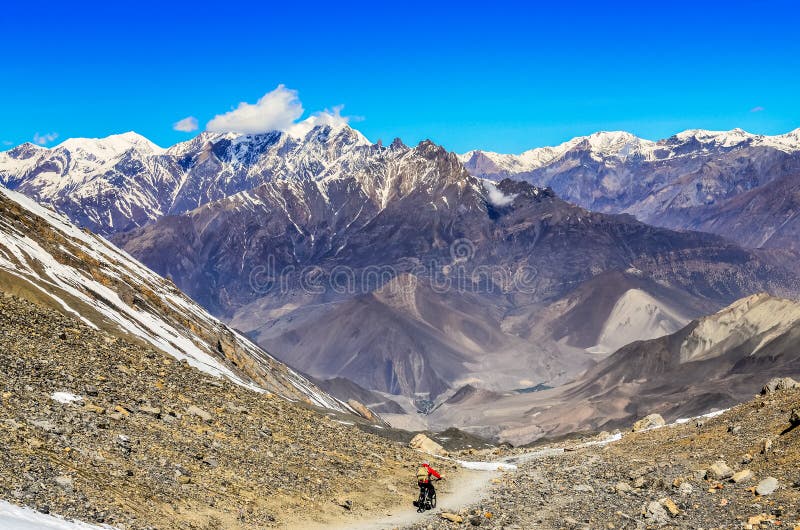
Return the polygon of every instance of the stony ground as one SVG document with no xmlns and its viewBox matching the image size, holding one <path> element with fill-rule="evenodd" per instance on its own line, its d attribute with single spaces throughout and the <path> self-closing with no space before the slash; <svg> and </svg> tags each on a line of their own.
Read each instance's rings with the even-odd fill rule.
<svg viewBox="0 0 800 530">
<path fill-rule="evenodd" d="M 734 408 L 721 416 L 639 433 L 628 433 L 618 442 L 607 445 L 578 448 L 574 443 L 558 444 L 568 450 L 522 463 L 516 472 L 504 474 L 492 488 L 489 498 L 483 503 L 446 515 L 460 522 L 451 522 L 436 513 L 411 529 L 477 527 L 502 529 L 544 528 L 549 529 L 676 528 L 709 529 L 800 528 L 800 427 L 791 430 L 792 411 L 800 409 L 800 390 L 790 390 L 762 397 Z M 770 483 L 778 486 L 770 493 Z"/>
<path fill-rule="evenodd" d="M 254 529 L 336 518 L 343 512 L 379 512 L 413 499 L 413 476 L 420 456 L 402 445 L 361 431 L 338 416 L 328 416 L 270 394 L 257 394 L 206 375 L 159 352 L 130 343 L 23 300 L 0 294 L 0 499 L 44 511 L 126 529 Z M 82 400 L 64 404 L 50 398 L 54 392 L 70 392 Z M 437 461 L 438 465 L 452 474 L 453 464 Z"/>
</svg>

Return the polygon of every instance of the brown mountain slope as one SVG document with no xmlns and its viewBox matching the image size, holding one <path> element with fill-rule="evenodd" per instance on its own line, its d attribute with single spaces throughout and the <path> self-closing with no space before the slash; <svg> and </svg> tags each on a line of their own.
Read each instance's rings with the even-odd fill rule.
<svg viewBox="0 0 800 530">
<path fill-rule="evenodd" d="M 257 393 L 201 372 L 154 349 L 141 346 L 32 303 L 0 293 L 0 499 L 75 518 L 132 530 L 204 528 L 261 529 L 292 521 L 322 521 L 344 510 L 334 502 L 351 501 L 355 513 L 410 502 L 413 489 L 408 486 L 419 454 L 400 445 L 363 432 L 353 424 L 359 420 L 288 402 L 274 395 Z M 56 400 L 59 391 L 78 397 L 68 404 Z M 451 472 L 450 464 L 436 463 Z"/>
<path fill-rule="evenodd" d="M 432 424 L 454 425 L 518 443 L 548 436 L 557 436 L 577 431 L 607 429 L 630 423 L 634 419 L 653 412 L 660 413 L 668 420 L 695 415 L 740 403 L 759 390 L 761 383 L 773 376 L 800 376 L 800 303 L 761 294 L 740 300 L 716 314 L 694 321 L 676 333 L 661 338 L 633 343 L 618 350 L 572 382 L 557 388 L 528 394 L 508 394 L 492 400 L 480 399 L 461 404 L 460 410 L 443 406 L 433 412 Z M 460 422 L 461 417 L 469 419 L 469 426 Z"/>
</svg>

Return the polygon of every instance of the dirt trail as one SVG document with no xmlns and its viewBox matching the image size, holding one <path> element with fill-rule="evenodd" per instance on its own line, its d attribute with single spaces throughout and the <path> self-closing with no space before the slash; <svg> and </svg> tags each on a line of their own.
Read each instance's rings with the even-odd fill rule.
<svg viewBox="0 0 800 530">
<path fill-rule="evenodd" d="M 392 509 L 389 514 L 375 517 L 375 514 L 362 518 L 344 516 L 339 520 L 323 524 L 311 525 L 307 523 L 287 526 L 287 530 L 295 530 L 306 529 L 310 530 L 331 529 L 365 530 L 397 528 L 413 524 L 432 514 L 436 514 L 442 511 L 455 511 L 478 500 L 488 493 L 491 479 L 499 475 L 499 471 L 485 471 L 463 470 L 454 479 L 441 481 L 436 484 L 438 501 L 438 507 L 434 510 L 419 514 L 412 505 L 399 505 Z"/>
<path fill-rule="evenodd" d="M 418 513 L 412 505 L 398 505 L 386 515 L 375 517 L 374 513 L 361 518 L 343 516 L 338 520 L 322 524 L 301 523 L 284 527 L 288 530 L 317 530 L 326 529 L 371 530 L 390 529 L 409 526 L 445 511 L 455 512 L 484 498 L 489 492 L 491 479 L 499 477 L 502 472 L 495 470 L 482 470 L 464 469 L 454 479 L 441 481 L 436 484 L 437 489 L 438 505 L 436 509 L 423 513 Z M 501 459 L 496 462 L 516 464 L 562 453 L 562 448 L 545 448 Z"/>
</svg>

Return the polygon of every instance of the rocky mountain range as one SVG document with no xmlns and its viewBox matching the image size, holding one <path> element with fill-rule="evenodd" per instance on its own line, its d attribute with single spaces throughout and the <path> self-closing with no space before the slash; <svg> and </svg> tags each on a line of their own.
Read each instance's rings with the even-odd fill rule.
<svg viewBox="0 0 800 530">
<path fill-rule="evenodd" d="M 471 173 L 477 176 L 494 179 L 512 178 L 524 180 L 539 186 L 550 186 L 563 198 L 592 210 L 617 213 L 629 213 L 647 223 L 670 228 L 700 230 L 720 234 L 741 245 L 752 247 L 783 248 L 790 240 L 789 247 L 795 249 L 800 232 L 794 191 L 789 183 L 796 181 L 800 168 L 800 128 L 782 135 L 768 136 L 750 134 L 740 129 L 728 131 L 689 130 L 655 142 L 623 132 L 602 132 L 574 139 L 555 147 L 536 148 L 515 156 L 477 150 L 459 156 Z M 758 204 L 770 204 L 765 208 L 759 208 Z"/>
<path fill-rule="evenodd" d="M 791 294 L 796 288 L 795 276 L 764 252 L 747 251 L 713 235 L 656 229 L 630 217 L 591 212 L 560 200 L 551 190 L 508 179 L 495 184 L 470 176 L 454 155 L 427 141 L 411 149 L 397 142 L 389 147 L 371 146 L 369 162 L 353 168 L 348 157 L 319 177 L 275 180 L 177 216 L 168 216 L 144 227 L 112 237 L 115 242 L 161 274 L 173 278 L 180 288 L 287 362 L 317 378 L 346 377 L 368 389 L 408 396 L 437 396 L 472 380 L 497 390 L 563 382 L 621 344 L 618 338 L 648 338 L 678 329 L 691 319 L 716 309 L 744 295 L 763 290 Z M 590 318 L 577 317 L 579 306 L 596 308 Z"/>
<path fill-rule="evenodd" d="M 752 138 L 741 130 L 722 135 L 694 131 L 655 144 L 623 134 L 599 134 L 527 156 L 534 166 L 508 162 L 505 172 L 528 180 L 547 173 L 546 188 L 511 179 L 488 180 L 469 173 L 499 179 L 504 173 L 488 168 L 489 155 L 476 152 L 460 158 L 427 140 L 412 148 L 397 140 L 390 145 L 372 144 L 348 126 L 321 126 L 299 137 L 277 132 L 262 135 L 206 134 L 164 150 L 132 132 L 99 140 L 71 139 L 50 150 L 27 144 L 0 154 L 0 181 L 65 213 L 74 221 L 102 233 L 176 285 L 213 314 L 246 333 L 279 358 L 318 379 L 347 378 L 365 391 L 405 397 L 398 402 L 409 410 L 425 409 L 438 397 L 446 398 L 467 383 L 499 392 L 562 384 L 628 342 L 663 336 L 742 297 L 762 291 L 791 297 L 798 292 L 797 275 L 787 250 L 768 246 L 753 251 L 714 235 L 656 228 L 625 214 L 594 212 L 561 200 L 559 189 L 567 198 L 599 210 L 628 211 L 612 204 L 653 204 L 656 191 L 687 168 L 725 167 L 704 177 L 717 182 L 720 210 L 725 199 L 745 201 L 762 211 L 768 225 L 786 209 L 769 199 L 773 184 L 791 187 L 791 178 L 775 176 L 793 167 L 795 136 Z M 758 170 L 762 184 L 737 195 L 739 174 Z M 732 206 L 706 223 L 714 224 L 727 215 L 735 226 L 738 209 Z M 626 175 L 607 178 L 601 186 L 604 163 Z M 635 163 L 650 179 L 637 179 L 625 165 Z M 793 239 L 790 222 L 785 232 L 774 231 L 775 241 Z M 584 176 L 556 172 L 566 167 L 583 168 Z M 590 201 L 586 191 L 594 186 L 605 191 Z M 741 169 L 751 150 L 757 155 L 748 170 Z M 684 194 L 692 187 L 670 186 Z"/>
</svg>

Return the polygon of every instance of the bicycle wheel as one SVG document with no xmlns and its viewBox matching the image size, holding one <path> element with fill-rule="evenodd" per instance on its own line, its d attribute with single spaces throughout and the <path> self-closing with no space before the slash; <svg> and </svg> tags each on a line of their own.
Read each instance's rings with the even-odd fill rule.
<svg viewBox="0 0 800 530">
<path fill-rule="evenodd" d="M 435 492 L 433 492 L 430 497 L 430 505 L 431 509 L 437 508 L 436 507 L 437 501 L 437 497 Z"/>
</svg>

